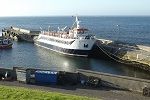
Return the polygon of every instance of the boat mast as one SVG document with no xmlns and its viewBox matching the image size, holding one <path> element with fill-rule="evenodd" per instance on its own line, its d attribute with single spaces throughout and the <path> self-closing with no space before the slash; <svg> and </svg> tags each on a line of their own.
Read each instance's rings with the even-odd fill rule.
<svg viewBox="0 0 150 100">
<path fill-rule="evenodd" d="M 80 24 L 79 26 L 80 22 L 80 20 L 79 22 L 77 15 L 76 17 L 76 21 L 75 21 L 77 26 L 76 27 L 78 30 L 80 28 Z"/>
<path fill-rule="evenodd" d="M 73 24 L 71 29 L 76 28 L 76 29 L 80 29 L 80 24 L 79 26 L 80 22 L 81 21 L 79 21 L 77 16 L 76 15 L 76 19 L 74 23 Z M 76 25 L 76 26 L 75 27 L 75 25 Z"/>
</svg>

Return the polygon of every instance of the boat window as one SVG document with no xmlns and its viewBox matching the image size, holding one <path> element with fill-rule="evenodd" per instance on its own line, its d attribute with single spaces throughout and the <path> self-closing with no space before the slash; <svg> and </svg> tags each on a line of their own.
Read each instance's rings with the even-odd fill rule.
<svg viewBox="0 0 150 100">
<path fill-rule="evenodd" d="M 84 31 L 78 31 L 78 34 L 84 34 Z"/>
<path fill-rule="evenodd" d="M 88 44 L 84 44 L 84 48 L 88 48 Z"/>
<path fill-rule="evenodd" d="M 90 39 L 90 36 L 89 35 L 84 38 L 86 39 Z"/>
</svg>

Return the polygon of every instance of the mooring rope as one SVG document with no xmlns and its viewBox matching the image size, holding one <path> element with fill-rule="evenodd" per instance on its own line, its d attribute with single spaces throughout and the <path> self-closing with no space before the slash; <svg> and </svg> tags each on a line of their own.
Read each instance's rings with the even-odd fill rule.
<svg viewBox="0 0 150 100">
<path fill-rule="evenodd" d="M 101 46 L 97 44 L 97 45 L 101 51 L 107 55 L 109 57 L 117 62 L 125 64 L 133 64 L 133 62 L 129 63 L 121 61 L 122 60 L 124 59 L 120 58 L 114 54 L 109 52 L 109 55 L 107 52 L 103 47 L 99 47 Z M 113 58 L 115 57 L 118 58 L 118 59 Z M 113 55 L 114 57 L 110 56 Z M 121 60 L 118 60 L 119 58 Z M 102 48 L 103 48 L 103 49 L 102 50 Z M 126 60 L 127 62 L 127 59 Z"/>
</svg>

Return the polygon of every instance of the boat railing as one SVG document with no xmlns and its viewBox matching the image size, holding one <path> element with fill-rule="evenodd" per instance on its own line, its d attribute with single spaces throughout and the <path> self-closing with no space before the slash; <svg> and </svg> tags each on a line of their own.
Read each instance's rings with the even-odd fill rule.
<svg viewBox="0 0 150 100">
<path fill-rule="evenodd" d="M 93 35 L 85 34 L 86 33 L 82 34 L 78 34 L 79 36 L 75 37 L 73 37 L 75 36 L 68 33 L 70 32 L 62 31 L 42 31 L 41 33 L 44 35 L 56 37 L 68 39 L 78 39 L 80 37 L 80 39 L 94 39 L 94 36 Z M 79 35 L 83 35 L 81 36 Z"/>
<path fill-rule="evenodd" d="M 48 32 L 49 31 L 44 31 L 41 33 L 48 36 L 52 36 L 61 38 L 74 39 L 76 39 L 72 36 L 68 36 L 70 35 L 68 33 L 63 31 L 64 32 L 60 31 L 58 32 L 54 31 Z"/>
</svg>

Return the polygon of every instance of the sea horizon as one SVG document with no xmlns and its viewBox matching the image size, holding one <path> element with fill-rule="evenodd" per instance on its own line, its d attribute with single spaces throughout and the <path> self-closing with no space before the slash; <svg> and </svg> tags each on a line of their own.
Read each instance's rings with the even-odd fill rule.
<svg viewBox="0 0 150 100">
<path fill-rule="evenodd" d="M 24 16 L 0 16 L 0 18 L 7 17 L 5 18 L 14 17 L 72 17 L 76 16 L 81 17 L 150 17 L 150 15 L 29 15 L 31 16 L 27 15 L 22 15 Z"/>
</svg>

